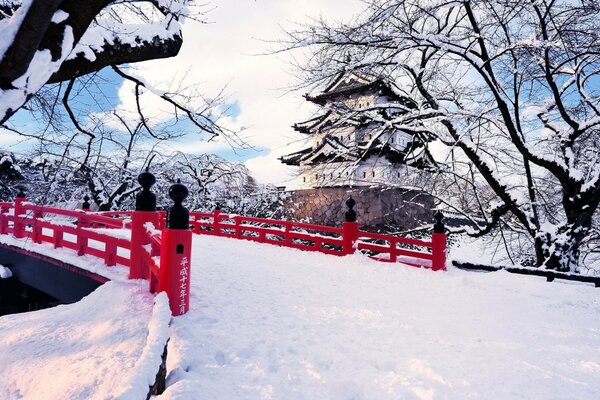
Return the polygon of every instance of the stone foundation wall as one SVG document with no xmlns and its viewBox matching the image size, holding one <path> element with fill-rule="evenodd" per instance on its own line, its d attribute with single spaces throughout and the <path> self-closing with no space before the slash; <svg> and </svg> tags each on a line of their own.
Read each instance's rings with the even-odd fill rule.
<svg viewBox="0 0 600 400">
<path fill-rule="evenodd" d="M 351 188 L 336 187 L 332 188 L 324 188 L 300 190 L 289 192 L 290 196 L 286 200 L 284 205 L 289 219 L 323 225 L 336 226 L 341 226 L 344 220 L 344 214 L 347 209 L 345 202 L 350 196 L 354 198 L 357 204 L 354 208 L 357 213 L 357 220 L 361 227 L 375 227 L 383 225 L 394 225 L 401 229 L 409 229 L 433 222 L 432 212 L 433 198 L 429 195 L 419 191 L 396 188 Z"/>
</svg>

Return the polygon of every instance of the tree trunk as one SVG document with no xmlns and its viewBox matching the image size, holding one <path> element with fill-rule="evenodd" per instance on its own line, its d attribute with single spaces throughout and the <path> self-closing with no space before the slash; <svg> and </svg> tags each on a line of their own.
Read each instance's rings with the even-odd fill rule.
<svg viewBox="0 0 600 400">
<path fill-rule="evenodd" d="M 535 239 L 536 265 L 547 269 L 556 270 L 562 272 L 573 272 L 577 274 L 579 266 L 580 247 L 583 240 L 589 232 L 590 225 L 585 226 L 581 224 L 567 223 L 559 226 L 553 226 L 552 232 L 547 231 L 541 231 Z"/>
</svg>

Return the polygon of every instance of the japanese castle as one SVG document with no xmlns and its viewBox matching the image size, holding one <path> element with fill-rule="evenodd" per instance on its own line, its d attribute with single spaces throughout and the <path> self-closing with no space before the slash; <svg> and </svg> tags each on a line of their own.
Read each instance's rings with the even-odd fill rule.
<svg viewBox="0 0 600 400">
<path fill-rule="evenodd" d="M 394 117 L 417 107 L 413 101 L 402 95 L 395 86 L 380 78 L 368 79 L 353 73 L 343 73 L 331 82 L 320 94 L 304 96 L 307 100 L 319 106 L 321 111 L 315 118 L 293 125 L 295 130 L 310 137 L 309 142 L 310 147 L 281 157 L 280 161 L 286 164 L 299 167 L 299 176 L 298 189 L 306 189 L 332 187 L 397 186 L 402 184 L 407 174 L 416 169 L 427 169 L 435 164 L 425 144 L 432 139 L 420 133 L 410 133 L 390 127 L 385 123 Z"/>
</svg>

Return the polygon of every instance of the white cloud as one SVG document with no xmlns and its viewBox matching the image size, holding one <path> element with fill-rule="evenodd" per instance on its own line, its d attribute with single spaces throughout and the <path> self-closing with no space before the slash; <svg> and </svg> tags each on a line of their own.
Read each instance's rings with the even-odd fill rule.
<svg viewBox="0 0 600 400">
<path fill-rule="evenodd" d="M 23 140 L 23 137 L 17 134 L 4 129 L 0 128 L 0 146 L 7 148 L 14 145 L 18 144 L 19 142 Z"/>
<path fill-rule="evenodd" d="M 296 172 L 294 168 L 285 165 L 277 160 L 277 153 L 272 152 L 266 155 L 250 159 L 245 162 L 245 166 L 252 172 L 254 177 L 260 182 L 265 182 L 272 183 L 279 186 L 285 186 L 289 189 L 293 189 L 295 186 L 295 180 Z"/>
<path fill-rule="evenodd" d="M 181 152 L 191 154 L 212 153 L 216 153 L 222 151 L 226 151 L 231 148 L 229 144 L 221 142 L 213 141 L 201 141 L 199 140 L 186 143 L 167 144 L 160 147 L 165 149 L 167 153 L 176 152 Z"/>
<path fill-rule="evenodd" d="M 286 60 L 287 56 L 263 55 L 272 45 L 262 40 L 277 40 L 281 35 L 281 27 L 289 26 L 294 22 L 301 22 L 321 15 L 327 18 L 340 20 L 347 19 L 361 10 L 364 4 L 359 0 L 305 0 L 300 7 L 298 2 L 271 0 L 212 2 L 216 8 L 207 15 L 212 23 L 203 25 L 189 20 L 184 26 L 184 45 L 180 54 L 176 58 L 145 63 L 142 71 L 137 72 L 150 82 L 157 84 L 180 78 L 188 71 L 186 82 L 198 83 L 206 96 L 215 96 L 226 84 L 232 102 L 237 102 L 241 112 L 234 121 L 226 121 L 228 126 L 247 128 L 244 135 L 251 145 L 270 149 L 270 154 L 249 160 L 246 164 L 261 182 L 281 182 L 285 178 L 287 168 L 275 159 L 286 151 L 281 150 L 283 146 L 300 138 L 289 126 L 311 116 L 315 109 L 301 97 L 301 93 L 288 93 L 287 89 L 296 82 L 290 73 L 291 67 Z M 123 103 L 132 105 L 131 86 L 127 85 L 119 93 Z M 147 97 L 143 102 L 153 113 L 160 109 L 158 102 Z M 199 143 L 192 143 L 194 149 L 203 149 Z"/>
<path fill-rule="evenodd" d="M 4 129 L 0 127 L 0 150 L 4 150 L 10 152 L 18 154 L 26 154 L 31 147 L 34 142 L 34 140 L 20 135 L 9 130 Z M 22 127 L 18 127 L 25 132 L 27 131 Z"/>
</svg>

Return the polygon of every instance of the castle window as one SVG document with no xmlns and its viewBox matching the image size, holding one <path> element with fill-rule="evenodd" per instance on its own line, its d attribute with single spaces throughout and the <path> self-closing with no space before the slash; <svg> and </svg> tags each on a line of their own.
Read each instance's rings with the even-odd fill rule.
<svg viewBox="0 0 600 400">
<path fill-rule="evenodd" d="M 375 177 L 375 171 L 372 172 L 372 177 Z"/>
<path fill-rule="evenodd" d="M 400 178 L 400 172 L 398 172 L 397 175 L 398 178 Z"/>
<path fill-rule="evenodd" d="M 390 144 L 391 142 L 393 145 L 394 141 L 394 137 L 392 136 L 390 140 Z"/>
<path fill-rule="evenodd" d="M 342 173 L 340 172 L 338 176 L 338 178 L 341 178 L 342 177 Z"/>
<path fill-rule="evenodd" d="M 319 180 L 318 179 L 318 174 L 315 174 L 315 179 Z"/>
<path fill-rule="evenodd" d="M 306 182 L 306 178 L 305 175 L 303 178 L 303 182 Z"/>
<path fill-rule="evenodd" d="M 363 172 L 363 178 L 366 178 L 366 172 Z"/>
</svg>

